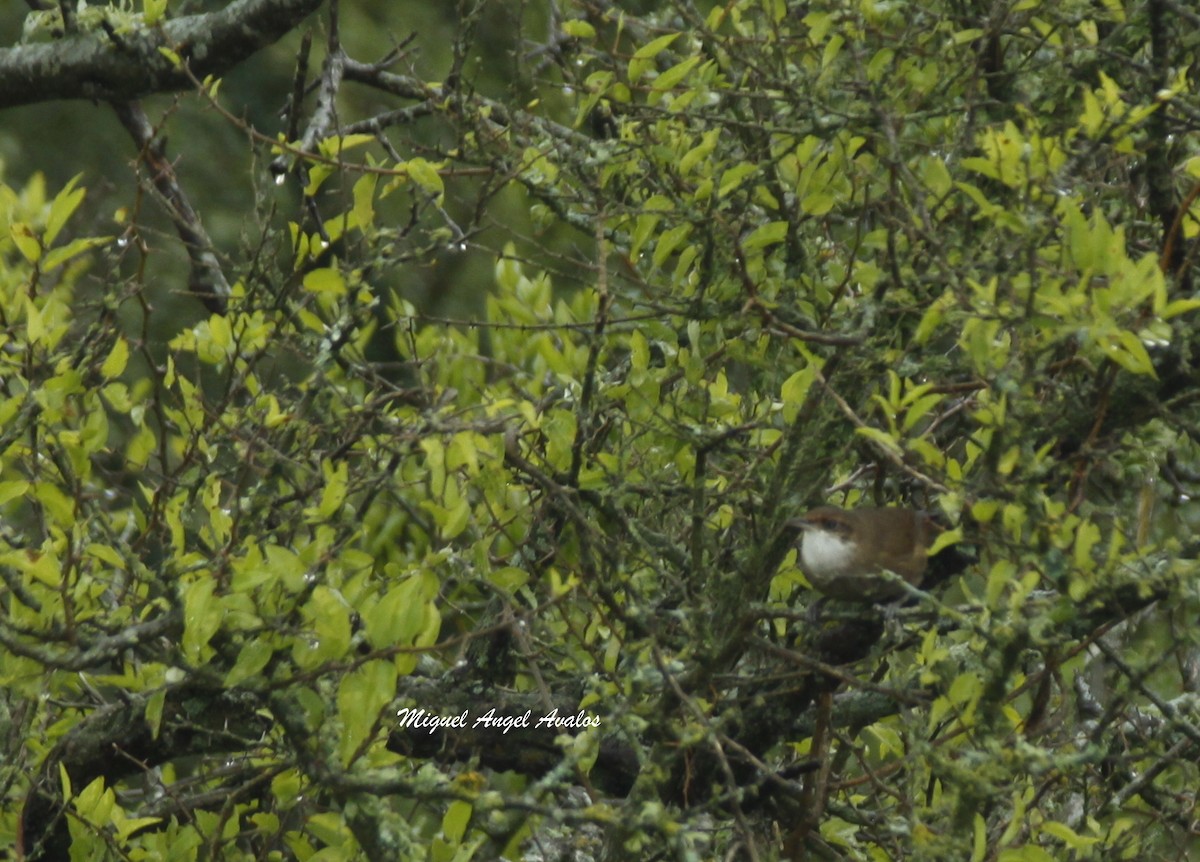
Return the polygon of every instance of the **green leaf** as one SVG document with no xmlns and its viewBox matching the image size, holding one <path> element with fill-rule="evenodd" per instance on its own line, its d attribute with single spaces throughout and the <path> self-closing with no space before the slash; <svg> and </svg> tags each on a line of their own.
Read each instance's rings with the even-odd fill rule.
<svg viewBox="0 0 1200 862">
<path fill-rule="evenodd" d="M 231 324 L 227 316 L 214 314 L 207 320 L 208 335 L 211 347 L 215 348 L 215 352 L 209 354 L 216 358 L 223 358 L 228 355 L 233 345 L 233 336 Z"/>
<path fill-rule="evenodd" d="M 89 783 L 73 800 L 75 809 L 84 820 L 95 825 L 108 825 L 115 802 L 115 797 L 110 790 L 106 789 L 103 776 L 99 776 Z"/>
<path fill-rule="evenodd" d="M 450 804 L 442 822 L 442 832 L 447 841 L 453 844 L 460 844 L 464 835 L 473 811 L 473 806 L 468 802 L 461 800 L 456 800 Z"/>
<path fill-rule="evenodd" d="M 426 571 L 411 576 L 389 591 L 372 607 L 362 614 L 368 642 L 375 648 L 413 645 L 428 621 L 428 614 L 437 593 L 438 580 L 432 572 Z"/>
<path fill-rule="evenodd" d="M 463 497 L 449 510 L 445 519 L 441 524 L 441 538 L 447 541 L 454 539 L 462 533 L 470 522 L 471 508 L 467 499 Z"/>
<path fill-rule="evenodd" d="M 1074 537 L 1073 566 L 1080 571 L 1089 571 L 1094 569 L 1096 564 L 1092 556 L 1092 549 L 1102 538 L 1099 526 L 1089 521 L 1081 521 L 1074 530 Z"/>
<path fill-rule="evenodd" d="M 308 630 L 297 633 L 293 642 L 293 659 L 305 670 L 313 669 L 328 661 L 344 658 L 350 646 L 351 638 L 350 611 L 345 601 L 338 592 L 324 585 L 317 585 L 303 608 L 303 614 L 308 624 Z"/>
<path fill-rule="evenodd" d="M 321 463 L 324 477 L 324 486 L 319 504 L 316 508 L 308 507 L 303 510 L 310 524 L 330 520 L 341 507 L 346 497 L 348 486 L 348 464 L 344 461 L 334 465 L 327 459 Z"/>
<path fill-rule="evenodd" d="M 682 34 L 675 32 L 657 38 L 637 49 L 633 56 L 636 59 L 650 59 L 654 57 L 675 41 Z"/>
<path fill-rule="evenodd" d="M 720 129 L 713 129 L 703 135 L 700 142 L 687 152 L 679 161 L 678 170 L 681 175 L 688 175 L 694 167 L 702 161 L 708 159 L 716 147 L 720 133 Z M 684 223 L 690 228 L 690 224 Z"/>
<path fill-rule="evenodd" d="M 1131 373 L 1141 375 L 1147 375 L 1158 378 L 1148 353 L 1135 333 L 1125 330 L 1119 330 L 1114 333 L 1110 332 L 1097 338 L 1097 344 L 1106 356 Z"/>
<path fill-rule="evenodd" d="M 963 535 L 961 527 L 958 527 L 940 532 L 926 553 L 930 556 L 935 555 L 945 548 L 958 543 L 962 541 Z"/>
<path fill-rule="evenodd" d="M 936 445 L 926 438 L 920 437 L 907 440 L 906 445 L 910 451 L 917 453 L 926 464 L 942 469 L 946 463 L 946 456 Z"/>
<path fill-rule="evenodd" d="M 362 230 L 372 226 L 374 221 L 374 197 L 378 179 L 378 174 L 364 174 L 355 183 L 353 189 L 353 206 L 351 216 L 352 225 Z"/>
<path fill-rule="evenodd" d="M 973 828 L 973 848 L 970 862 L 983 862 L 986 856 L 987 846 L 987 831 L 986 822 L 982 814 L 976 813 L 974 817 Z"/>
<path fill-rule="evenodd" d="M 958 706 L 966 706 L 982 693 L 982 685 L 977 674 L 970 672 L 965 672 L 960 674 L 954 679 L 947 693 L 947 697 L 951 704 Z"/>
<path fill-rule="evenodd" d="M 338 713 L 343 730 L 340 746 L 343 767 L 348 766 L 356 757 L 378 723 L 381 711 L 396 695 L 396 668 L 391 660 L 372 660 L 344 677 L 338 687 L 337 701 Z"/>
<path fill-rule="evenodd" d="M 139 469 L 145 466 L 157 445 L 157 440 L 151 428 L 147 425 L 142 425 L 130 440 L 126 448 L 125 456 L 126 462 L 132 468 Z"/>
<path fill-rule="evenodd" d="M 15 498 L 23 496 L 27 493 L 30 487 L 30 483 L 23 480 L 0 482 L 0 506 Z"/>
<path fill-rule="evenodd" d="M 1055 858 L 1038 846 L 1030 844 L 1017 848 L 1004 849 L 997 858 L 997 862 L 1056 862 Z"/>
<path fill-rule="evenodd" d="M 903 451 L 894 436 L 880 429 L 868 426 L 855 428 L 856 433 L 875 442 L 883 448 L 896 454 L 902 454 Z"/>
<path fill-rule="evenodd" d="M 682 81 L 700 61 L 699 56 L 692 56 L 666 70 L 657 76 L 652 86 L 653 90 L 665 91 L 670 89 Z"/>
<path fill-rule="evenodd" d="M 167 6 L 167 0 L 143 0 L 143 20 L 146 26 L 154 26 L 165 14 Z"/>
<path fill-rule="evenodd" d="M 922 317 L 913 335 L 914 342 L 919 345 L 925 344 L 933 334 L 941 325 L 946 317 L 946 313 L 954 301 L 954 296 L 950 291 L 946 291 L 929 305 Z"/>
<path fill-rule="evenodd" d="M 66 262 L 92 249 L 106 245 L 112 241 L 112 237 L 106 236 L 102 237 L 88 237 L 75 239 L 64 246 L 53 249 L 46 254 L 43 267 L 47 271 L 52 271 Z"/>
<path fill-rule="evenodd" d="M 1061 841 L 1073 850 L 1085 852 L 1101 839 L 1081 836 L 1065 824 L 1057 821 L 1049 820 L 1041 823 L 1040 830 L 1054 837 Z"/>
<path fill-rule="evenodd" d="M 184 628 L 182 644 L 184 654 L 192 664 L 203 664 L 202 655 L 210 640 L 220 628 L 223 614 L 218 601 L 214 594 L 216 583 L 214 579 L 202 576 L 184 587 Z"/>
<path fill-rule="evenodd" d="M 868 63 L 866 69 L 868 80 L 873 82 L 880 80 L 887 71 L 891 68 L 894 58 L 895 53 L 893 49 L 889 48 L 882 48 L 876 52 L 872 58 Z"/>
<path fill-rule="evenodd" d="M 85 190 L 73 188 L 83 174 L 76 174 L 56 195 L 46 220 L 43 241 L 47 247 L 52 245 L 66 222 L 79 206 L 85 195 Z"/>
<path fill-rule="evenodd" d="M 944 394 L 934 393 L 919 398 L 908 407 L 902 426 L 905 431 L 911 430 L 925 415 L 941 403 L 945 398 Z"/>
<path fill-rule="evenodd" d="M 150 817 L 128 818 L 122 808 L 116 808 L 113 813 L 112 823 L 116 828 L 118 840 L 125 843 L 134 833 L 147 827 L 162 822 L 162 817 Z"/>
<path fill-rule="evenodd" d="M 1200 307 L 1200 299 L 1192 298 L 1186 298 L 1171 301 L 1164 306 L 1158 315 L 1164 320 L 1190 312 Z"/>
<path fill-rule="evenodd" d="M 437 202 L 441 203 L 444 198 L 444 184 L 436 166 L 422 158 L 414 158 L 406 162 L 401 166 L 406 170 L 409 177 L 424 190 L 434 197 Z"/>
<path fill-rule="evenodd" d="M 742 242 L 742 246 L 746 251 L 759 249 L 782 242 L 786 238 L 789 225 L 788 221 L 772 221 L 760 226 L 752 231 Z"/>
<path fill-rule="evenodd" d="M 627 77 L 631 84 L 637 83 L 647 72 L 653 68 L 653 59 L 679 37 L 680 33 L 674 32 L 657 38 L 636 50 L 628 65 Z"/>
<path fill-rule="evenodd" d="M 335 169 L 334 165 L 327 164 L 318 162 L 310 165 L 308 169 L 308 182 L 303 190 L 306 197 L 314 197 L 326 179 L 333 175 Z"/>
<path fill-rule="evenodd" d="M 631 239 L 630 250 L 630 257 L 635 260 L 640 257 L 642 249 L 661 220 L 661 216 L 653 213 L 643 213 L 637 218 Z"/>
<path fill-rule="evenodd" d="M 781 388 L 781 397 L 784 407 L 784 418 L 790 423 L 794 421 L 807 398 L 809 392 L 817 377 L 818 367 L 811 363 L 800 370 L 792 374 L 784 383 Z"/>
<path fill-rule="evenodd" d="M 361 133 L 342 136 L 335 135 L 324 139 L 318 143 L 318 153 L 328 158 L 337 158 L 344 151 L 374 142 L 374 135 Z"/>
<path fill-rule="evenodd" d="M 128 343 L 125 338 L 118 336 L 108 356 L 102 365 L 100 371 L 102 378 L 110 380 L 120 375 L 125 369 L 128 360 L 129 352 Z"/>
<path fill-rule="evenodd" d="M 663 232 L 655 246 L 652 261 L 656 268 L 661 267 L 674 252 L 679 245 L 685 241 L 692 231 L 692 224 L 684 222 Z"/>
<path fill-rule="evenodd" d="M 757 176 L 761 170 L 757 165 L 747 162 L 742 162 L 723 172 L 720 179 L 719 196 L 724 197 L 734 190 L 740 187 L 747 179 Z"/>
<path fill-rule="evenodd" d="M 996 471 L 999 475 L 1006 476 L 1010 475 L 1015 468 L 1021 456 L 1021 448 L 1017 445 L 1013 445 L 1006 450 L 1000 457 L 997 462 Z"/>
<path fill-rule="evenodd" d="M 340 271 L 335 268 L 327 267 L 312 270 L 305 274 L 302 283 L 304 288 L 313 293 L 339 297 L 344 296 L 347 291 L 346 283 Z"/>
<path fill-rule="evenodd" d="M 261 635 L 246 642 L 241 649 L 234 665 L 225 677 L 224 683 L 225 687 L 235 687 L 259 675 L 270 660 L 274 652 L 270 645 L 264 640 Z"/>
<path fill-rule="evenodd" d="M 494 570 L 487 579 L 496 587 L 510 594 L 515 592 L 529 581 L 530 577 L 529 573 L 519 568 L 512 566 L 507 566 Z"/>
<path fill-rule="evenodd" d="M 845 39 L 839 34 L 835 34 L 826 42 L 825 47 L 822 53 L 821 66 L 822 70 L 827 70 L 836 59 L 845 43 Z"/>
<path fill-rule="evenodd" d="M 40 240 L 29 226 L 23 223 L 12 223 L 10 227 L 10 235 L 21 253 L 29 263 L 37 263 L 42 255 L 42 246 Z"/>
<path fill-rule="evenodd" d="M 832 210 L 836 202 L 835 197 L 827 191 L 822 190 L 814 193 L 805 195 L 800 201 L 801 211 L 807 215 L 821 216 L 826 214 Z"/>
<path fill-rule="evenodd" d="M 563 22 L 562 27 L 564 33 L 569 36 L 576 39 L 587 40 L 593 39 L 596 34 L 594 27 L 586 21 L 578 19 L 572 19 Z"/>
</svg>

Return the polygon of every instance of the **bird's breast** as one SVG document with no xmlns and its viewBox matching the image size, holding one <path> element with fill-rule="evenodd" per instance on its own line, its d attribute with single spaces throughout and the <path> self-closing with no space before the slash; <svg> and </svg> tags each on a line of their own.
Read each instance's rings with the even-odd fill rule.
<svg viewBox="0 0 1200 862">
<path fill-rule="evenodd" d="M 801 544 L 801 559 L 805 573 L 818 578 L 830 578 L 851 572 L 855 567 L 856 549 L 853 544 L 830 532 L 819 530 L 807 532 L 803 537 Z"/>
</svg>

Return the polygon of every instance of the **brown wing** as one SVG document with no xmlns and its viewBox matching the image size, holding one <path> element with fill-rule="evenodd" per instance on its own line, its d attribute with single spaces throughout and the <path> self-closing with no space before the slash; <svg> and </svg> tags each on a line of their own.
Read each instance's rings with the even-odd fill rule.
<svg viewBox="0 0 1200 862">
<path fill-rule="evenodd" d="M 881 528 L 884 534 L 882 538 L 887 557 L 893 561 L 890 568 L 910 583 L 919 585 L 927 566 L 927 550 L 937 531 L 931 520 L 922 513 L 906 508 L 883 508 L 878 510 Z M 910 537 L 917 538 L 915 542 L 910 541 Z"/>
</svg>

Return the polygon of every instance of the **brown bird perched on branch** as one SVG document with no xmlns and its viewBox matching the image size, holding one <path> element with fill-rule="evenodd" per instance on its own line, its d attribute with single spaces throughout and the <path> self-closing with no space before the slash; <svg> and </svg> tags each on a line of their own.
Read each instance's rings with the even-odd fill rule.
<svg viewBox="0 0 1200 862">
<path fill-rule="evenodd" d="M 849 510 L 826 506 L 815 509 L 803 516 L 787 522 L 786 526 L 800 530 L 800 567 L 814 588 L 831 598 L 868 603 L 884 602 L 902 596 L 903 586 L 881 574 L 885 571 L 894 573 L 913 586 L 922 586 L 932 562 L 927 552 L 941 531 L 929 514 L 905 507 L 862 507 Z M 938 582 L 964 568 L 967 558 L 948 546 L 934 557 Z"/>
</svg>

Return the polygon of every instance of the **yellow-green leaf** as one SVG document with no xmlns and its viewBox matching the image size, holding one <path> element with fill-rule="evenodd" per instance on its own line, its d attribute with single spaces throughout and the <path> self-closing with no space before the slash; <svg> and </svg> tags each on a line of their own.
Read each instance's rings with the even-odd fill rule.
<svg viewBox="0 0 1200 862">
<path fill-rule="evenodd" d="M 47 271 L 53 270 L 64 263 L 92 249 L 108 244 L 113 238 L 106 236 L 101 237 L 85 237 L 76 239 L 63 246 L 51 250 L 46 254 L 43 266 Z"/>
<path fill-rule="evenodd" d="M 372 224 L 374 220 L 374 196 L 378 178 L 378 174 L 365 174 L 356 181 L 353 188 L 353 195 L 352 224 L 360 229 L 364 229 Z"/>
<path fill-rule="evenodd" d="M 75 211 L 85 196 L 85 190 L 73 188 L 83 174 L 77 174 L 56 195 L 46 220 L 46 224 L 43 240 L 46 246 L 52 245 L 65 223 Z"/>
<path fill-rule="evenodd" d="M 1106 356 L 1131 373 L 1150 376 L 1157 378 L 1152 362 L 1147 351 L 1136 334 L 1127 330 L 1121 330 L 1099 338 L 1097 343 Z"/>
<path fill-rule="evenodd" d="M 742 242 L 742 247 L 746 250 L 752 250 L 761 248 L 781 242 L 786 238 L 788 227 L 788 221 L 772 221 L 760 226 L 752 231 Z"/>
<path fill-rule="evenodd" d="M 124 371 L 128 360 L 129 350 L 127 341 L 122 337 L 118 337 L 111 350 L 101 367 L 101 376 L 108 380 L 118 376 Z"/>
<path fill-rule="evenodd" d="M 225 677 L 224 683 L 225 687 L 234 687 L 248 680 L 258 676 L 273 655 L 273 649 L 260 637 L 255 637 L 244 644 L 234 665 Z"/>
<path fill-rule="evenodd" d="M 423 189 L 430 194 L 440 203 L 444 197 L 444 184 L 436 166 L 422 158 L 415 158 L 407 161 L 404 165 L 409 177 Z"/>
<path fill-rule="evenodd" d="M 653 66 L 653 58 L 670 45 L 681 33 L 675 32 L 657 38 L 638 49 L 634 54 L 628 65 L 628 78 L 630 83 L 637 83 Z"/>
<path fill-rule="evenodd" d="M 590 39 L 595 38 L 596 32 L 593 26 L 586 21 L 578 19 L 572 19 L 563 23 L 562 28 L 565 34 L 576 39 Z"/>
<path fill-rule="evenodd" d="M 810 364 L 790 376 L 781 387 L 781 398 L 783 402 L 784 417 L 789 423 L 794 421 L 800 409 L 806 401 L 808 393 L 817 377 L 817 366 Z"/>
<path fill-rule="evenodd" d="M 692 56 L 661 73 L 654 81 L 652 88 L 656 90 L 665 91 L 673 87 L 685 78 L 700 61 L 699 56 Z"/>
<path fill-rule="evenodd" d="M 13 481 L 0 482 L 0 506 L 8 502 L 27 493 L 30 487 L 29 482 L 22 480 L 17 480 Z"/>
<path fill-rule="evenodd" d="M 10 227 L 10 235 L 18 249 L 28 262 L 36 263 L 40 260 L 42 253 L 42 246 L 40 241 L 33 231 L 26 223 L 13 223 Z"/>
<path fill-rule="evenodd" d="M 146 26 L 154 26 L 164 16 L 167 6 L 167 0 L 143 0 L 143 21 Z"/>
<path fill-rule="evenodd" d="M 883 430 L 868 426 L 856 428 L 856 433 L 869 439 L 875 442 L 882 447 L 896 454 L 902 454 L 902 450 L 896 439 L 891 435 Z"/>
<path fill-rule="evenodd" d="M 388 591 L 378 602 L 363 613 L 363 619 L 368 642 L 375 648 L 412 644 L 427 622 L 426 618 L 437 589 L 437 578 L 430 572 L 424 572 L 410 577 Z"/>
<path fill-rule="evenodd" d="M 473 806 L 468 802 L 461 800 L 456 800 L 450 804 L 443 818 L 442 831 L 446 840 L 452 844 L 459 844 L 462 840 L 473 811 Z"/>
<path fill-rule="evenodd" d="M 395 695 L 396 671 L 394 664 L 389 660 L 373 660 L 343 678 L 339 686 L 337 697 L 338 712 L 343 730 L 341 744 L 342 766 L 348 766 L 359 753 L 379 720 L 380 712 Z"/>
<path fill-rule="evenodd" d="M 208 577 L 202 577 L 184 587 L 184 632 L 182 638 L 182 645 L 185 656 L 193 663 L 200 663 L 204 649 L 220 627 L 223 614 L 214 595 L 215 581 Z"/>
</svg>

